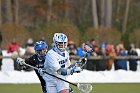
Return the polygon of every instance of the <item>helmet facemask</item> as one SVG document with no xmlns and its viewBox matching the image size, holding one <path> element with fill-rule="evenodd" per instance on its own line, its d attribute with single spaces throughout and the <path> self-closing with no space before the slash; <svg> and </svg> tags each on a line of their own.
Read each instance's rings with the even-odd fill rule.
<svg viewBox="0 0 140 93">
<path fill-rule="evenodd" d="M 66 50 L 67 46 L 68 40 L 66 35 L 62 33 L 55 33 L 53 38 L 53 42 L 54 42 L 56 48 L 62 52 Z"/>
<path fill-rule="evenodd" d="M 56 47 L 61 51 L 65 51 L 67 47 L 67 42 L 56 42 Z"/>
<path fill-rule="evenodd" d="M 36 50 L 36 54 L 40 57 L 45 57 L 45 56 L 47 52 L 47 48 L 45 48 L 41 50 Z"/>
</svg>

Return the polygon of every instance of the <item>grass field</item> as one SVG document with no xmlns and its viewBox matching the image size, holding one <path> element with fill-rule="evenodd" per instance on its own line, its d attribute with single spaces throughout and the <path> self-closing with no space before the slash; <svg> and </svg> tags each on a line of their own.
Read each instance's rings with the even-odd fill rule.
<svg viewBox="0 0 140 93">
<path fill-rule="evenodd" d="M 120 84 L 116 83 L 118 84 L 114 83 L 116 84 L 108 83 L 110 84 L 92 84 L 93 86 L 93 91 L 90 93 L 140 93 L 140 83 L 133 84 L 133 83 L 126 84 L 118 83 Z M 41 88 L 39 84 L 0 84 L 0 93 L 42 93 Z M 75 86 L 72 86 L 72 87 L 75 91 L 75 93 L 80 93 Z"/>
</svg>

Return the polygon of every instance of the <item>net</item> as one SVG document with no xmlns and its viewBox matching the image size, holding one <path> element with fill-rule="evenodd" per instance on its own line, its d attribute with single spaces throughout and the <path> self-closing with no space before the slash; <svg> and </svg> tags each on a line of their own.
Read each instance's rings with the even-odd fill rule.
<svg viewBox="0 0 140 93">
<path fill-rule="evenodd" d="M 91 84 L 82 84 L 78 83 L 77 86 L 80 91 L 80 93 L 90 93 L 91 92 L 93 87 L 92 86 Z"/>
</svg>

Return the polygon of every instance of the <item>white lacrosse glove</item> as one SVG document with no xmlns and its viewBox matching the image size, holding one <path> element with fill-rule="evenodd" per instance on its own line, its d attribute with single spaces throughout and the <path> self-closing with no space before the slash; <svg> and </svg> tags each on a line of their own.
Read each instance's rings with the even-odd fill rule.
<svg viewBox="0 0 140 93">
<path fill-rule="evenodd" d="M 71 74 L 76 73 L 80 73 L 82 71 L 81 67 L 77 66 L 74 66 L 70 68 L 70 70 Z"/>
<path fill-rule="evenodd" d="M 20 65 L 24 65 L 25 62 L 24 61 L 22 58 L 16 58 L 16 62 Z"/>
<path fill-rule="evenodd" d="M 83 57 L 79 59 L 80 60 L 76 62 L 76 65 L 82 67 L 87 63 L 87 58 Z"/>
<path fill-rule="evenodd" d="M 44 75 L 44 71 L 41 67 L 40 69 L 39 67 L 38 72 L 41 76 Z"/>
<path fill-rule="evenodd" d="M 74 72 L 78 73 L 82 71 L 81 67 L 76 66 L 74 69 Z"/>
</svg>

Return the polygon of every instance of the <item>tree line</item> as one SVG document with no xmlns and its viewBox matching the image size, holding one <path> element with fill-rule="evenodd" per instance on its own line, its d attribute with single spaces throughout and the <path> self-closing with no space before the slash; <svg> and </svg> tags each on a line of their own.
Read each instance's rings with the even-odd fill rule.
<svg viewBox="0 0 140 93">
<path fill-rule="evenodd" d="M 79 30 L 83 34 L 89 27 L 93 27 L 97 29 L 101 27 L 105 27 L 114 28 L 118 30 L 121 34 L 122 35 L 122 39 L 127 40 L 128 36 L 129 36 L 128 33 L 130 33 L 134 31 L 139 28 L 140 22 L 139 23 L 140 15 L 140 11 L 139 9 L 140 5 L 140 1 L 138 0 L 0 0 L 0 27 L 7 23 L 15 24 L 16 25 L 20 25 L 24 27 L 30 32 L 43 27 L 47 26 L 51 24 L 68 23 L 74 24 Z"/>
</svg>

